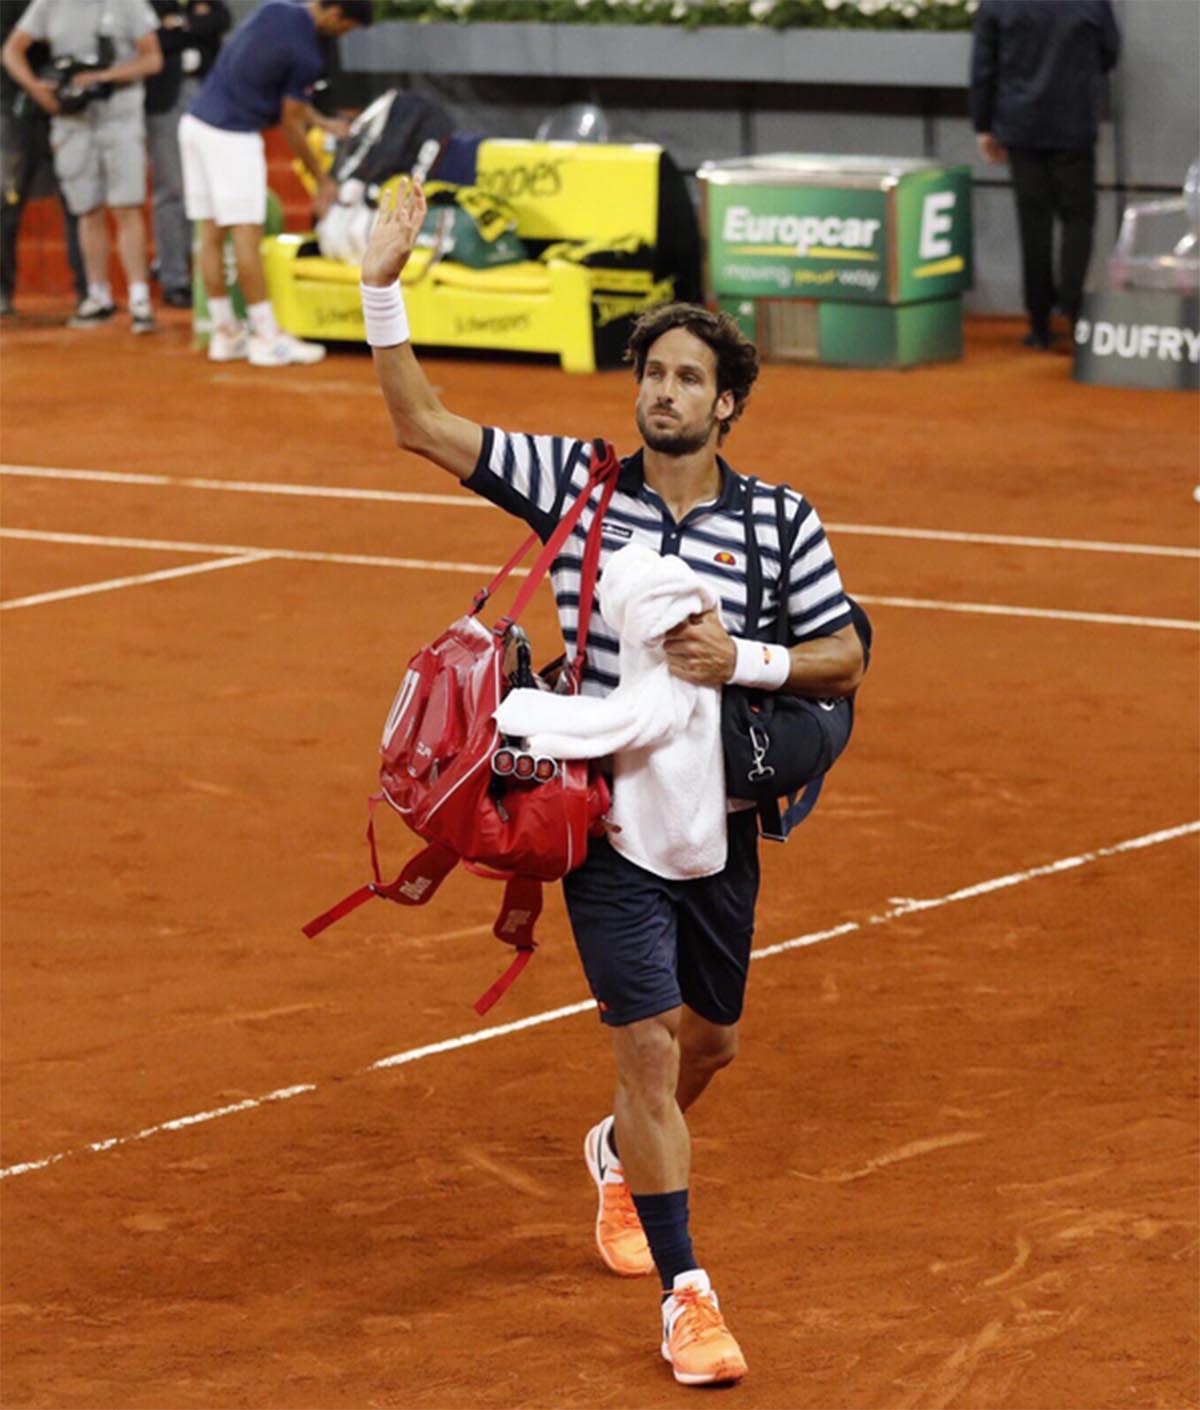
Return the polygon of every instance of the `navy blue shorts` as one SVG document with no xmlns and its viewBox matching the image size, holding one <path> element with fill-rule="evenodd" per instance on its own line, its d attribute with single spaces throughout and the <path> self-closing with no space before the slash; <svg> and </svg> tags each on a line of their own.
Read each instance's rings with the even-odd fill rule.
<svg viewBox="0 0 1200 1410">
<path fill-rule="evenodd" d="M 715 876 L 685 881 L 663 879 L 622 858 L 604 838 L 591 839 L 586 862 L 563 879 L 564 893 L 577 946 L 589 984 L 605 1024 L 621 1026 L 668 1011 L 683 1003 L 714 1024 L 736 1023 L 741 1014 L 750 955 L 759 878 L 756 812 L 749 810 L 728 816 L 728 856 L 725 868 Z"/>
</svg>

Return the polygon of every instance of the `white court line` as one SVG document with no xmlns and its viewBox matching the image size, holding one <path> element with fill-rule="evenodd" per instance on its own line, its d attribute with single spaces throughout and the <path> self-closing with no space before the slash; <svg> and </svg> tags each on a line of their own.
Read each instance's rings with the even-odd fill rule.
<svg viewBox="0 0 1200 1410">
<path fill-rule="evenodd" d="M 0 464 L 0 475 L 164 487 L 179 487 L 197 490 L 353 500 L 383 503 L 438 505 L 469 509 L 491 507 L 489 502 L 468 492 L 457 494 L 435 494 L 307 484 L 222 480 L 208 478 Z M 877 525 L 829 522 L 825 527 L 831 533 L 1063 551 L 1080 551 L 1200 559 L 1200 550 L 1188 547 L 997 534 Z"/>
<path fill-rule="evenodd" d="M 194 564 L 98 582 L 19 598 L 0 601 L 0 611 L 29 607 L 193 575 L 265 561 L 269 555 L 255 553 L 232 557 L 225 557 Z"/>
<path fill-rule="evenodd" d="M 212 553 L 277 559 L 282 560 L 469 574 L 490 578 L 498 571 L 498 566 L 440 560 L 425 560 L 373 555 L 345 554 L 248 546 L 0 528 L 0 538 L 91 546 L 137 548 L 158 551 Z M 1071 621 L 1096 624 L 1164 628 L 1200 632 L 1200 621 L 1036 608 L 997 604 L 960 603 L 856 594 L 858 600 L 866 604 L 993 615 Z M 517 568 L 513 577 L 528 576 L 528 568 Z"/>
<path fill-rule="evenodd" d="M 991 879 L 930 899 L 893 898 L 890 908 L 861 922 L 853 921 L 755 950 L 750 959 L 755 962 L 888 922 L 899 917 L 936 909 L 1088 865 L 1102 859 L 1148 848 L 1200 832 L 1200 820 L 1143 835 L 1055 861 Z M 80 1148 L 0 1169 L 0 1180 L 44 1169 L 72 1156 L 105 1151 L 144 1140 L 158 1133 L 197 1125 L 318 1090 L 317 1084 L 300 1084 L 226 1106 L 150 1126 L 129 1136 L 109 1138 Z M 355 1075 L 360 1076 L 412 1063 L 434 1055 L 456 1051 L 586 1012 L 596 1007 L 590 999 L 514 1021 L 407 1050 L 379 1059 Z"/>
<path fill-rule="evenodd" d="M 125 472 L 78 470 L 28 466 L 0 465 L 0 475 L 60 480 L 84 481 L 156 487 L 174 487 L 211 491 L 352 500 L 386 503 L 441 505 L 465 508 L 492 508 L 490 502 L 468 491 L 456 495 L 376 490 L 306 484 L 244 481 Z"/>
<path fill-rule="evenodd" d="M 275 1102 L 282 1101 L 316 1090 L 310 1083 L 280 1089 L 257 1098 L 249 1098 L 237 1103 L 156 1124 L 126 1137 L 117 1137 L 93 1143 L 82 1149 L 96 1153 L 138 1142 L 165 1131 L 184 1129 Z M 0 1170 L 0 1179 L 46 1168 L 80 1152 L 68 1151 L 36 1161 Z"/>
<path fill-rule="evenodd" d="M 965 613 L 1085 622 L 1096 624 L 1140 626 L 1183 630 L 1200 631 L 1200 621 L 1075 611 L 1063 609 L 1045 609 L 977 603 L 951 603 L 943 601 L 855 594 L 856 600 L 866 604 L 903 608 L 938 610 Z"/>
<path fill-rule="evenodd" d="M 290 561 L 459 573 L 491 577 L 498 571 L 498 565 L 486 565 L 456 561 L 425 560 L 376 555 L 347 554 L 196 542 L 0 528 L 0 538 L 87 546 L 131 548 L 158 551 L 250 556 Z M 528 576 L 528 568 L 516 568 L 512 576 Z"/>
</svg>

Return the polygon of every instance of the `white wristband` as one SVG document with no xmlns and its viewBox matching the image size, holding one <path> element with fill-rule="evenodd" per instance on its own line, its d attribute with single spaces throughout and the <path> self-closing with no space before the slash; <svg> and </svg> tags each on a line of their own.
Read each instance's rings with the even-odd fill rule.
<svg viewBox="0 0 1200 1410">
<path fill-rule="evenodd" d="M 733 673 L 728 683 L 749 688 L 779 690 L 786 682 L 790 673 L 790 656 L 787 648 L 781 645 L 732 637 L 737 655 Z"/>
<path fill-rule="evenodd" d="M 392 347 L 410 340 L 410 329 L 399 281 L 384 287 L 359 284 L 367 342 L 371 347 Z"/>
</svg>

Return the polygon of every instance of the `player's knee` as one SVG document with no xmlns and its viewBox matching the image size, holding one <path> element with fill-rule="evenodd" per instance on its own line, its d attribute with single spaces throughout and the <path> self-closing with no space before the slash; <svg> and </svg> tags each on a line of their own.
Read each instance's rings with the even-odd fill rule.
<svg viewBox="0 0 1200 1410">
<path fill-rule="evenodd" d="M 618 1081 L 642 1103 L 652 1107 L 672 1101 L 678 1073 L 680 1056 L 676 1037 L 669 1026 L 655 1019 L 648 1019 L 614 1030 L 614 1048 Z"/>
<path fill-rule="evenodd" d="M 709 1025 L 700 1033 L 685 1034 L 681 1044 L 681 1059 L 691 1070 L 712 1073 L 718 1071 L 732 1063 L 739 1050 L 739 1039 L 737 1025 L 721 1026 Z"/>
</svg>

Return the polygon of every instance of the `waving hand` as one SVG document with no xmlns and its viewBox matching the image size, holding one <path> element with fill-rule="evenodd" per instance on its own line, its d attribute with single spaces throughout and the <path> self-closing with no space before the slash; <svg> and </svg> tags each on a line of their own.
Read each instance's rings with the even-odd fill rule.
<svg viewBox="0 0 1200 1410">
<path fill-rule="evenodd" d="M 361 280 L 366 285 L 385 286 L 395 283 L 411 255 L 426 215 L 426 201 L 420 181 L 404 177 L 382 200 L 368 242 L 361 269 Z"/>
</svg>

